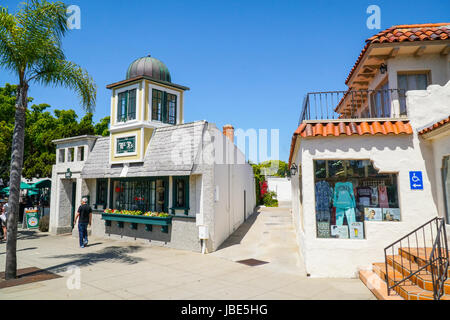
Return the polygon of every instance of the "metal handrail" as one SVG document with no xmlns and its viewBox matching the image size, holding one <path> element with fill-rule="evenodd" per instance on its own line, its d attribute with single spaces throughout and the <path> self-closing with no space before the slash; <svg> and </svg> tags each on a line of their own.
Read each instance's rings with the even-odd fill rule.
<svg viewBox="0 0 450 320">
<path fill-rule="evenodd" d="M 407 281 L 422 271 L 431 269 L 433 288 L 433 295 L 435 300 L 439 300 L 442 296 L 444 291 L 444 284 L 447 279 L 449 263 L 448 248 L 445 224 L 445 218 L 435 217 L 385 248 L 385 266 L 387 286 L 388 295 L 390 295 L 391 290 Z M 422 230 L 426 264 L 412 272 L 411 259 L 408 259 L 409 263 L 409 271 L 407 276 L 405 276 L 405 267 L 403 263 L 403 255 L 400 251 L 401 262 L 400 260 L 402 277 L 399 281 L 396 281 L 396 266 L 399 262 L 395 262 L 394 246 L 399 245 L 401 251 L 403 251 L 402 241 L 407 240 L 407 248 L 411 250 L 411 236 L 415 235 L 416 248 L 416 252 L 419 253 L 419 246 L 418 233 Z M 432 248 L 430 257 L 427 257 L 426 235 L 425 228 L 430 225 Z M 388 269 L 388 250 L 392 250 L 392 266 L 394 271 L 393 276 L 393 285 L 390 284 Z M 436 222 L 436 237 L 433 233 L 433 222 Z M 437 273 L 436 278 L 434 273 Z"/>
<path fill-rule="evenodd" d="M 379 89 L 373 90 L 369 90 L 328 91 L 326 92 L 311 92 L 305 95 L 303 102 L 303 106 L 298 125 L 304 121 L 315 120 L 322 120 L 366 118 L 393 118 L 392 110 L 397 110 L 403 116 L 402 109 L 406 108 L 405 89 Z M 395 107 L 394 101 L 397 101 L 399 110 Z"/>
</svg>

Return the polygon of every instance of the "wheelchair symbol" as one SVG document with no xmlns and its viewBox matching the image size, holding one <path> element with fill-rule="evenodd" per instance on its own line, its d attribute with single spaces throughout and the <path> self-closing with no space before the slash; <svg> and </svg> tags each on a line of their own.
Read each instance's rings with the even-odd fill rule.
<svg viewBox="0 0 450 320">
<path fill-rule="evenodd" d="M 413 177 L 412 175 L 411 179 L 414 183 L 415 181 L 415 183 L 420 181 L 420 178 L 415 175 L 417 174 L 413 173 Z"/>
</svg>

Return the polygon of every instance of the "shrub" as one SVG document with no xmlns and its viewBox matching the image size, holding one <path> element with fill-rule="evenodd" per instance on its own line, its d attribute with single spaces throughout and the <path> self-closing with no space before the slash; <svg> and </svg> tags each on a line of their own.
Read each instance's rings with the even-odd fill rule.
<svg viewBox="0 0 450 320">
<path fill-rule="evenodd" d="M 39 230 L 42 232 L 48 232 L 49 230 L 49 216 L 47 215 L 42 217 L 39 222 Z"/>
<path fill-rule="evenodd" d="M 263 205 L 265 205 L 267 207 L 278 207 L 278 200 L 274 198 L 277 196 L 275 192 L 271 191 L 265 194 L 263 198 Z"/>
</svg>

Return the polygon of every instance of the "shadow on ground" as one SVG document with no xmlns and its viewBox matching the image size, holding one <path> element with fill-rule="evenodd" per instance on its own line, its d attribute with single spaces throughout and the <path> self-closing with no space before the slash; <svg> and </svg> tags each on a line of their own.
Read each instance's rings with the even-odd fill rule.
<svg viewBox="0 0 450 320">
<path fill-rule="evenodd" d="M 218 251 L 241 243 L 242 240 L 246 235 L 253 225 L 260 214 L 261 213 L 258 209 L 232 234 L 221 244 L 217 250 Z"/>
<path fill-rule="evenodd" d="M 34 240 L 49 236 L 49 234 L 45 233 L 38 233 L 37 231 L 33 230 L 18 230 L 17 235 L 17 240 Z"/>
<path fill-rule="evenodd" d="M 56 273 L 65 272 L 67 271 L 68 267 L 73 266 L 84 267 L 103 262 L 114 263 L 135 264 L 144 260 L 141 258 L 129 255 L 139 251 L 143 248 L 140 246 L 131 246 L 127 247 L 111 246 L 103 249 L 97 252 L 59 255 L 48 257 L 50 259 L 71 259 L 71 260 L 61 264 L 45 268 L 48 271 Z"/>
<path fill-rule="evenodd" d="M 39 249 L 36 247 L 31 247 L 29 248 L 19 249 L 15 251 L 18 252 L 26 251 Z M 6 249 L 5 247 L 5 252 L 0 252 L 0 255 L 2 255 L 6 254 Z"/>
</svg>

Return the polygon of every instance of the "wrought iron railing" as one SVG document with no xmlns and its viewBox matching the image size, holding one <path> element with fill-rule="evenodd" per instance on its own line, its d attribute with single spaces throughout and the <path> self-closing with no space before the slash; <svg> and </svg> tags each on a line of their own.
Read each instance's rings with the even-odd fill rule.
<svg viewBox="0 0 450 320">
<path fill-rule="evenodd" d="M 299 124 L 305 120 L 320 120 L 343 119 L 368 118 L 389 118 L 401 116 L 406 116 L 406 107 L 405 90 L 399 89 L 383 89 L 381 90 L 366 90 L 344 91 L 314 92 L 309 93 L 304 97 L 302 113 L 299 120 Z"/>
<path fill-rule="evenodd" d="M 445 218 L 436 217 L 406 235 L 389 246 L 385 248 L 385 266 L 388 295 L 398 286 L 408 284 L 417 275 L 425 273 L 431 273 L 433 288 L 433 295 L 435 300 L 440 300 L 444 292 L 444 284 L 448 276 L 449 259 L 447 237 L 446 233 Z M 393 272 L 389 273 L 389 258 L 391 260 Z M 414 262 L 411 261 L 414 254 L 418 260 Z M 408 258 L 403 256 L 408 254 Z"/>
</svg>

